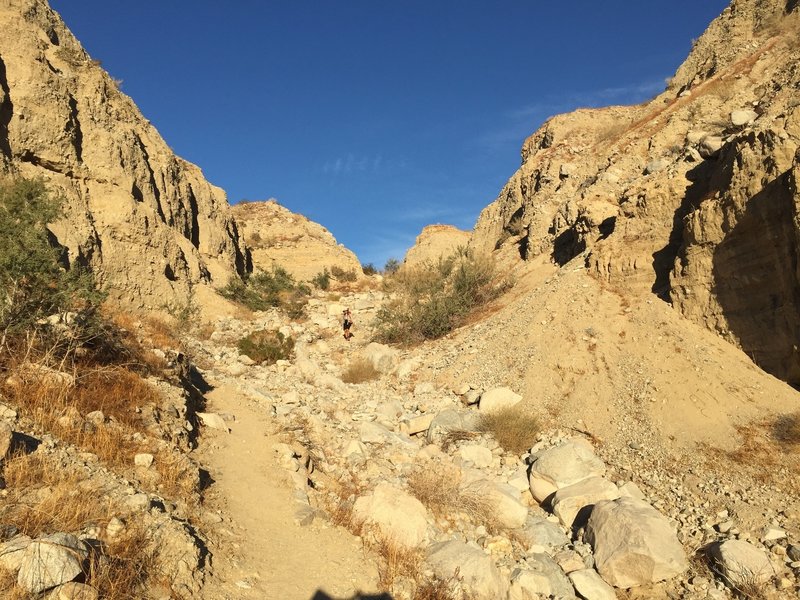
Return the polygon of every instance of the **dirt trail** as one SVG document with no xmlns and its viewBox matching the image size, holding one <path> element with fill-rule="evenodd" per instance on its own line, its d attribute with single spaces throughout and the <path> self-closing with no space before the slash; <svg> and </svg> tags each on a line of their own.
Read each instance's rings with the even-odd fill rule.
<svg viewBox="0 0 800 600">
<path fill-rule="evenodd" d="M 213 548 L 213 576 L 204 590 L 204 597 L 210 599 L 248 598 L 292 600 L 310 600 L 320 590 L 335 598 L 349 598 L 359 591 L 375 593 L 377 586 L 377 571 L 365 556 L 360 541 L 341 528 L 333 527 L 318 518 L 311 526 L 300 527 L 293 521 L 295 503 L 292 498 L 292 486 L 286 472 L 276 463 L 272 447 L 277 440 L 270 418 L 255 408 L 232 387 L 221 385 L 208 394 L 208 411 L 235 414 L 236 420 L 229 423 L 230 434 L 206 429 L 206 440 L 199 452 L 214 481 L 209 491 L 209 504 L 221 509 L 230 520 L 220 525 L 219 531 L 224 538 L 226 526 L 233 530 L 232 542 L 221 541 L 222 548 Z"/>
</svg>

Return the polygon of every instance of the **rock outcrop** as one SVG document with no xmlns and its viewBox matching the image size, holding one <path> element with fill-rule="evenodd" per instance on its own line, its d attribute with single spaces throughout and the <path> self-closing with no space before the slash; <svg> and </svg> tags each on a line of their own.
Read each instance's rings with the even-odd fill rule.
<svg viewBox="0 0 800 600">
<path fill-rule="evenodd" d="M 408 250 L 401 265 L 405 268 L 412 268 L 427 262 L 436 262 L 439 258 L 446 257 L 455 252 L 457 248 L 468 245 L 471 237 L 470 232 L 464 231 L 450 225 L 437 224 L 425 226 L 420 234 L 416 239 L 415 244 Z"/>
<path fill-rule="evenodd" d="M 472 245 L 484 250 L 506 247 L 528 260 L 545 253 L 561 266 L 575 259 L 590 267 L 596 276 L 636 295 L 656 294 L 694 321 L 711 329 L 749 354 L 763 369 L 793 384 L 800 383 L 800 364 L 796 349 L 800 328 L 800 276 L 798 272 L 797 178 L 800 173 L 800 111 L 796 98 L 800 80 L 799 3 L 780 0 L 735 0 L 708 28 L 662 94 L 642 105 L 579 111 L 551 118 L 523 144 L 521 165 L 492 204 L 483 211 L 475 227 Z"/>
<path fill-rule="evenodd" d="M 50 189 L 64 197 L 66 217 L 49 227 L 59 243 L 67 248 L 69 263 L 89 265 L 114 300 L 135 309 L 159 309 L 171 303 L 185 303 L 193 287 L 208 284 L 223 285 L 229 277 L 241 276 L 248 268 L 248 261 L 223 191 L 206 181 L 198 167 L 178 158 L 114 80 L 90 57 L 45 0 L 7 0 L 0 5 L 0 117 L 0 173 L 31 178 L 44 177 Z"/>
<path fill-rule="evenodd" d="M 283 268 L 299 281 L 307 281 L 326 270 L 337 272 L 352 273 L 359 278 L 362 274 L 361 264 L 355 254 L 337 242 L 333 235 L 323 226 L 285 208 L 273 200 L 262 202 L 243 202 L 233 206 L 232 211 L 252 252 L 253 267 L 268 270 L 275 266 Z"/>
</svg>

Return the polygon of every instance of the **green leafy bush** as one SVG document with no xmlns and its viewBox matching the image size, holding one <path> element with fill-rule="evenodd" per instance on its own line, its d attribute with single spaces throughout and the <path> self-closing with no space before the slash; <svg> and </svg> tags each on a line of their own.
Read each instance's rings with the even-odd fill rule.
<svg viewBox="0 0 800 600">
<path fill-rule="evenodd" d="M 233 279 L 219 292 L 225 297 L 241 304 L 254 311 L 263 311 L 273 307 L 283 307 L 292 315 L 296 316 L 303 313 L 305 298 L 309 293 L 308 287 L 296 284 L 293 278 L 285 269 L 276 266 L 272 268 L 271 272 L 259 271 L 242 280 Z"/>
<path fill-rule="evenodd" d="M 349 282 L 353 282 L 357 280 L 357 274 L 355 270 L 345 270 L 340 267 L 336 266 L 332 266 L 330 270 L 331 275 L 338 281 Z"/>
<path fill-rule="evenodd" d="M 435 263 L 428 263 L 417 268 L 395 272 L 388 284 L 396 294 L 396 299 L 378 311 L 376 323 L 377 329 L 376 338 L 385 343 L 414 343 L 443 336 L 464 323 L 471 312 L 495 298 L 505 289 L 506 284 L 497 282 L 493 264 L 488 258 L 476 256 L 469 250 L 461 248 L 452 255 Z"/>
<path fill-rule="evenodd" d="M 241 354 L 245 354 L 257 363 L 266 364 L 274 364 L 278 360 L 291 358 L 294 347 L 294 341 L 291 337 L 287 337 L 278 331 L 272 330 L 260 330 L 250 334 L 244 338 L 240 339 L 237 346 Z"/>
<path fill-rule="evenodd" d="M 393 274 L 397 272 L 400 266 L 400 261 L 395 258 L 389 258 L 386 262 L 384 266 L 384 273 L 389 274 Z"/>
<path fill-rule="evenodd" d="M 314 276 L 314 277 L 311 281 L 312 284 L 319 289 L 324 290 L 328 290 L 330 286 L 331 275 L 329 270 L 326 267 L 323 271 Z"/>
<path fill-rule="evenodd" d="M 95 323 L 96 309 L 105 297 L 96 287 L 91 272 L 79 267 L 67 268 L 63 248 L 59 247 L 45 225 L 61 217 L 60 201 L 51 196 L 42 181 L 20 179 L 0 181 L 0 287 L 3 291 L 3 297 L 0 301 L 0 325 L 4 341 L 11 335 L 46 329 L 48 317 L 55 315 L 69 316 L 69 320 L 73 325 L 73 337 L 83 338 Z"/>
</svg>

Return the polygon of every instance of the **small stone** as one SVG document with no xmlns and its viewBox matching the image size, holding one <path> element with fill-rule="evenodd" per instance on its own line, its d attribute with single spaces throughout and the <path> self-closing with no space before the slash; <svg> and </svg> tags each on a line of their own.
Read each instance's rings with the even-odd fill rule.
<svg viewBox="0 0 800 600">
<path fill-rule="evenodd" d="M 105 421 L 105 417 L 103 411 L 97 410 L 89 413 L 85 416 L 85 420 L 95 426 L 99 426 L 103 425 Z"/>
<path fill-rule="evenodd" d="M 98 592 L 92 587 L 85 584 L 74 582 L 69 582 L 55 588 L 47 597 L 47 600 L 97 600 L 99 597 Z"/>
<path fill-rule="evenodd" d="M 148 468 L 153 464 L 154 460 L 154 455 L 147 453 L 137 453 L 134 458 L 134 464 L 139 467 Z"/>
<path fill-rule="evenodd" d="M 765 529 L 765 530 L 761 538 L 762 542 L 774 541 L 786 538 L 787 536 L 785 531 L 779 528 L 773 527 L 769 527 Z"/>
<path fill-rule="evenodd" d="M 196 414 L 204 426 L 222 431 L 229 432 L 229 429 L 224 419 L 219 414 L 199 412 Z"/>
<path fill-rule="evenodd" d="M 113 538 L 125 531 L 126 527 L 125 523 L 120 519 L 116 517 L 112 517 L 106 527 L 106 533 L 108 537 Z"/>
</svg>

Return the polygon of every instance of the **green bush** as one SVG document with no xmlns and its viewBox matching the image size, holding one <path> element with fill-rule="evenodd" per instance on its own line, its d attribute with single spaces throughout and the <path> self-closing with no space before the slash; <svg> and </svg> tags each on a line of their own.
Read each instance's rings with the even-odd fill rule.
<svg viewBox="0 0 800 600">
<path fill-rule="evenodd" d="M 305 298 L 309 293 L 308 287 L 296 284 L 293 278 L 285 269 L 276 266 L 272 268 L 271 272 L 259 271 L 242 280 L 233 279 L 219 292 L 225 297 L 241 304 L 254 311 L 263 311 L 273 307 L 281 307 L 293 314 L 302 314 Z"/>
<path fill-rule="evenodd" d="M 471 251 L 461 248 L 452 255 L 435 263 L 428 263 L 415 269 L 394 272 L 388 284 L 397 298 L 378 312 L 376 323 L 377 331 L 376 338 L 385 343 L 414 343 L 443 336 L 462 324 L 472 311 L 497 297 L 506 288 L 505 284 L 497 282 L 492 262 L 488 258 L 475 256 Z"/>
<path fill-rule="evenodd" d="M 366 265 L 362 266 L 362 271 L 365 275 L 370 276 L 375 275 L 378 273 L 378 269 L 375 267 L 373 263 L 367 263 Z"/>
<path fill-rule="evenodd" d="M 105 297 L 97 290 L 91 272 L 79 267 L 66 268 L 65 254 L 45 225 L 61 217 L 60 201 L 50 195 L 42 181 L 20 179 L 0 181 L 0 285 L 4 296 L 0 302 L 0 325 L 4 342 L 11 335 L 46 329 L 46 317 L 69 314 L 73 326 L 72 343 L 91 336 L 91 329 L 96 323 L 96 309 Z"/>
<path fill-rule="evenodd" d="M 395 258 L 389 258 L 386 262 L 384 266 L 384 273 L 389 274 L 393 274 L 397 272 L 400 266 L 400 261 Z"/>
<path fill-rule="evenodd" d="M 358 276 L 355 270 L 346 270 L 341 268 L 337 266 L 332 266 L 330 270 L 331 275 L 338 281 L 349 282 L 353 282 L 357 280 Z"/>
<path fill-rule="evenodd" d="M 260 330 L 250 334 L 244 338 L 240 339 L 237 346 L 241 354 L 245 354 L 257 363 L 264 364 L 273 364 L 279 360 L 286 360 L 290 358 L 294 348 L 294 341 L 291 337 L 287 337 L 278 331 L 272 330 Z"/>
<path fill-rule="evenodd" d="M 328 269 L 326 267 L 323 271 L 314 276 L 311 281 L 312 284 L 319 289 L 324 290 L 328 290 L 330 286 L 331 275 Z"/>
</svg>

